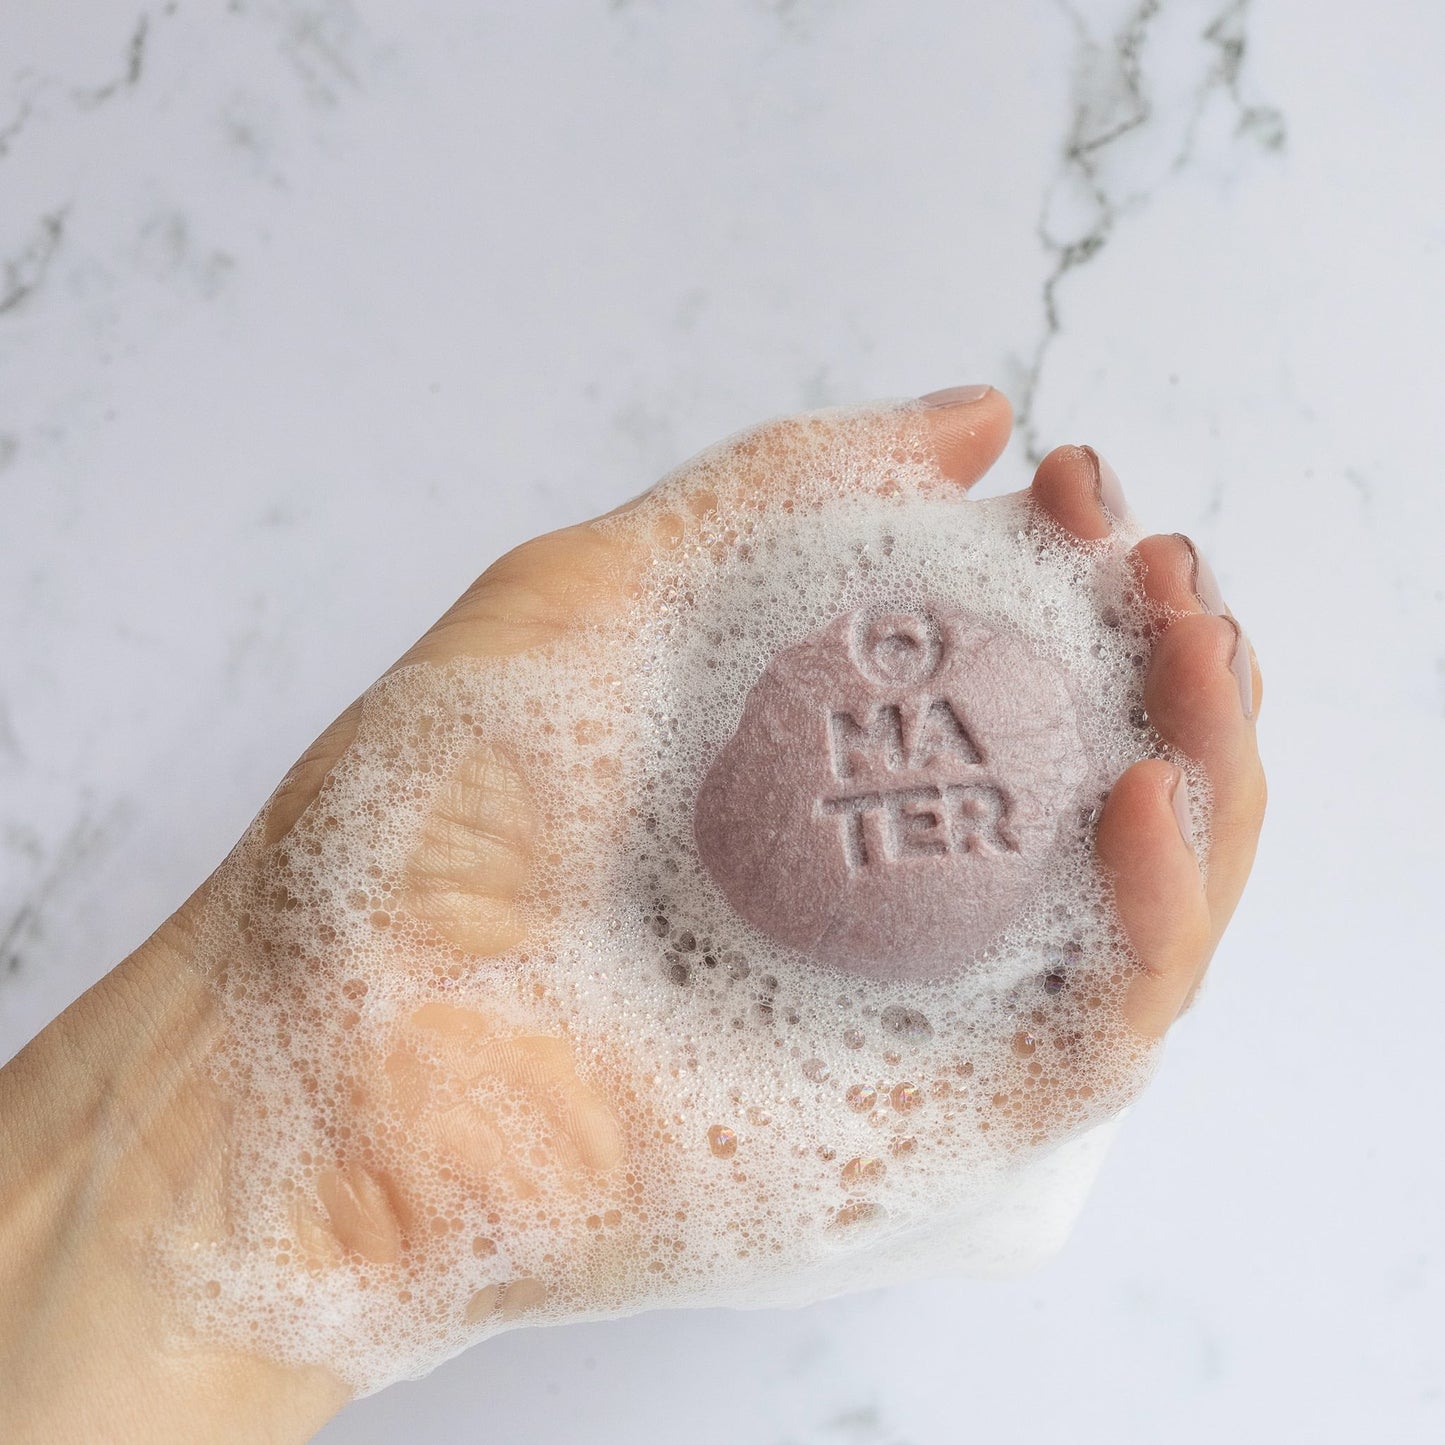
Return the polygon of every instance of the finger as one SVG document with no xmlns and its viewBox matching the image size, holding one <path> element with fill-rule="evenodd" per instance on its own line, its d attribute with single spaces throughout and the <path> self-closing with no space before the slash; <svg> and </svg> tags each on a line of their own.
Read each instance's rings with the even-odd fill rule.
<svg viewBox="0 0 1445 1445">
<path fill-rule="evenodd" d="M 1194 849 L 1185 780 L 1180 769 L 1162 760 L 1146 760 L 1127 770 L 1115 785 L 1102 811 L 1096 836 L 1096 855 L 1113 888 L 1115 907 L 1138 959 L 1138 972 L 1130 982 L 1124 1005 L 1125 1019 L 1141 1037 L 1161 1038 L 1180 1010 L 1213 940 L 1212 922 Z"/>
</svg>

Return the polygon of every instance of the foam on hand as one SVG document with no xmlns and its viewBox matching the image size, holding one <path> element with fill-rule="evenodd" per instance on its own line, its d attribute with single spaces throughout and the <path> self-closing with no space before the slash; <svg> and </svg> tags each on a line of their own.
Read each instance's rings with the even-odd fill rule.
<svg viewBox="0 0 1445 1445">
<path fill-rule="evenodd" d="M 1133 534 L 1084 545 L 1053 532 L 1019 496 L 970 503 L 936 475 L 908 409 L 822 413 L 716 446 L 597 531 L 620 557 L 615 598 L 558 638 L 508 657 L 409 666 L 368 692 L 357 735 L 294 828 L 268 844 L 264 812 L 210 883 L 197 948 L 223 1020 L 212 1069 L 231 1133 L 220 1225 L 200 1201 L 154 1254 L 189 1329 L 287 1361 L 327 1364 L 361 1393 L 418 1373 L 512 1322 L 607 1316 L 660 1305 L 796 1303 L 944 1267 L 990 1274 L 1028 1266 L 1059 1246 L 1094 1174 L 1110 1121 L 1145 1082 L 1154 1054 L 1122 1024 L 1118 1004 L 1135 965 L 1092 859 L 1092 825 L 1112 783 L 1132 761 L 1165 752 L 1141 711 L 1146 620 L 1123 559 Z M 1191 772 L 1203 854 L 1207 798 Z"/>
</svg>

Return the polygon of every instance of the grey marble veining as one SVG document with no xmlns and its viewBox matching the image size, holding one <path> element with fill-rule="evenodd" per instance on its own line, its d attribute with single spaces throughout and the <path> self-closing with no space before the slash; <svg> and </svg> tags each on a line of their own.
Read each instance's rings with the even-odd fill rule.
<svg viewBox="0 0 1445 1445">
<path fill-rule="evenodd" d="M 1445 514 L 1433 428 L 1441 387 L 1445 13 L 1422 0 L 1371 10 L 1270 0 L 1032 0 L 1009 6 L 765 0 L 689 8 L 651 0 L 388 8 L 352 0 L 190 0 L 112 7 L 56 0 L 0 16 L 0 1045 L 8 1055 L 157 924 L 217 862 L 294 756 L 500 552 L 531 534 L 612 506 L 715 437 L 781 411 L 989 378 L 1011 392 L 1021 424 L 985 492 L 1016 488 L 1051 445 L 1088 440 L 1110 456 L 1139 515 L 1199 539 L 1261 655 L 1273 803 L 1256 873 L 1203 997 L 1129 1121 L 1070 1250 L 1038 1278 L 990 1286 L 938 1280 L 790 1314 L 655 1317 L 508 1336 L 345 1413 L 324 1440 L 692 1440 L 701 1445 L 920 1445 L 964 1438 L 1141 1441 L 1440 1439 L 1445 1408 L 1436 1109 L 1443 1074 L 1430 1025 L 1445 1005 L 1437 906 L 1445 833 Z"/>
<path fill-rule="evenodd" d="M 1284 116 L 1271 105 L 1247 99 L 1242 82 L 1251 0 L 1204 6 L 1145 0 L 1134 5 L 1063 6 L 1076 37 L 1072 69 L 1072 118 L 1059 150 L 1059 166 L 1044 195 L 1037 236 L 1053 263 L 1042 285 L 1042 331 L 1026 370 L 1017 384 L 1018 423 L 1029 459 L 1038 462 L 1054 443 L 1041 438 L 1035 415 L 1051 345 L 1065 324 L 1063 290 L 1076 270 L 1086 266 L 1108 243 L 1116 227 L 1147 208 L 1156 190 L 1195 159 L 1196 148 L 1211 143 L 1211 160 L 1230 164 L 1229 153 L 1241 142 L 1279 151 L 1287 139 Z"/>
</svg>

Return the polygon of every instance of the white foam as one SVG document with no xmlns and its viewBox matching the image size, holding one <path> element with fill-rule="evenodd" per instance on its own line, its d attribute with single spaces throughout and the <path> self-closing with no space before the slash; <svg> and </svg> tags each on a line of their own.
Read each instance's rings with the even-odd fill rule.
<svg viewBox="0 0 1445 1445">
<path fill-rule="evenodd" d="M 1145 1082 L 1153 1056 L 1119 1021 L 1118 1005 L 1133 964 L 1092 861 L 1087 813 L 999 947 L 958 979 L 891 985 L 829 972 L 767 942 L 736 916 L 700 867 L 691 833 L 692 798 L 769 659 L 856 606 L 906 607 L 927 595 L 1019 632 L 1070 678 L 1088 754 L 1087 796 L 1097 803 L 1130 762 L 1166 753 L 1141 714 L 1145 619 L 1121 559 L 1135 535 L 1082 546 L 1051 531 L 1017 498 L 963 503 L 924 460 L 915 413 L 833 412 L 736 438 L 680 469 L 637 507 L 598 525 L 600 536 L 647 555 L 629 599 L 542 647 L 505 658 L 406 667 L 369 691 L 356 736 L 315 801 L 281 842 L 267 846 L 264 812 L 214 879 L 201 933 L 201 959 L 226 1020 L 214 1073 L 233 1111 L 226 1231 L 203 1233 L 192 1219 L 158 1244 L 157 1260 L 193 1328 L 291 1362 L 323 1362 L 362 1393 L 418 1373 L 513 1321 L 610 1315 L 657 1305 L 793 1303 L 938 1267 L 990 1273 L 1031 1263 L 1060 1243 L 1101 1155 L 1099 1130 Z M 482 751 L 519 776 L 538 820 L 530 874 L 512 904 L 523 942 L 480 958 L 418 918 L 409 866 L 455 776 Z M 382 1189 L 399 1242 L 361 1253 L 336 1248 L 323 1180 L 350 1169 L 360 1191 Z M 615 1119 L 623 1157 L 615 1169 L 579 1164 L 580 1117 L 601 1106 Z M 462 1044 L 415 1024 L 418 1009 L 435 1002 L 478 1012 L 487 1022 Z M 470 1165 L 432 1126 L 461 1117 L 474 1124 Z M 1209 816 L 1201 779 L 1191 774 L 1201 839 Z"/>
</svg>

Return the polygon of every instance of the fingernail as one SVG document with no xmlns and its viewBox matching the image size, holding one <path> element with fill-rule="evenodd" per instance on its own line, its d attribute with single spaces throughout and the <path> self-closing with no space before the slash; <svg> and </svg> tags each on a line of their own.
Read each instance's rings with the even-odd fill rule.
<svg viewBox="0 0 1445 1445">
<path fill-rule="evenodd" d="M 1177 776 L 1172 795 L 1173 812 L 1182 838 L 1192 853 L 1195 851 L 1193 818 L 1187 779 L 1181 769 Z"/>
<path fill-rule="evenodd" d="M 1084 449 L 1094 461 L 1097 497 L 1112 521 L 1121 522 L 1132 520 L 1132 515 L 1125 500 L 1120 482 L 1112 467 L 1091 447 L 1085 445 Z"/>
<path fill-rule="evenodd" d="M 1183 534 L 1174 534 L 1191 553 L 1191 587 L 1203 610 L 1210 615 L 1222 616 L 1226 610 L 1221 590 L 1211 567 L 1190 538 Z"/>
<path fill-rule="evenodd" d="M 990 393 L 994 389 L 988 385 L 969 385 L 952 387 L 928 393 L 919 398 L 920 404 L 926 408 L 945 408 L 976 403 Z"/>
<path fill-rule="evenodd" d="M 1231 669 L 1238 685 L 1242 711 L 1246 719 L 1253 719 L 1253 688 L 1251 650 L 1249 643 L 1238 622 L 1231 616 L 1224 619 L 1229 622 L 1236 635 L 1235 646 L 1231 661 Z"/>
</svg>

